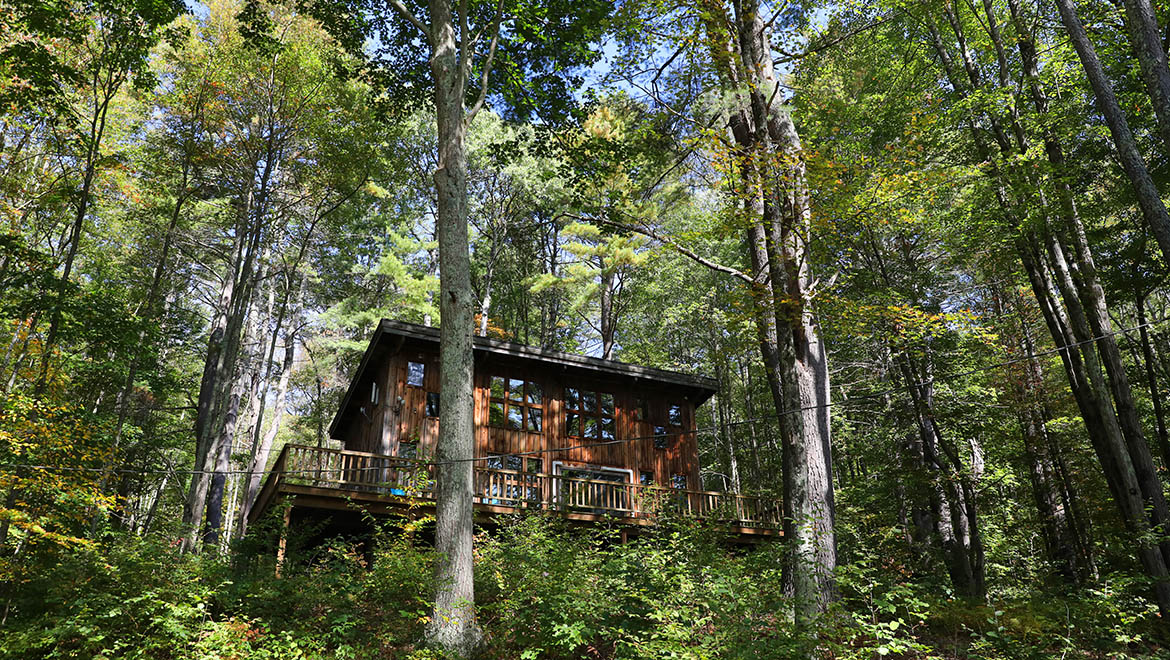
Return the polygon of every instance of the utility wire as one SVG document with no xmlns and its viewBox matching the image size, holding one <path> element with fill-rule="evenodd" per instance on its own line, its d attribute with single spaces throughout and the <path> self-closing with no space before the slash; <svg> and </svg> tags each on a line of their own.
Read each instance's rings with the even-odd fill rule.
<svg viewBox="0 0 1170 660">
<path fill-rule="evenodd" d="M 605 447 L 628 443 L 706 433 L 718 432 L 725 426 L 735 426 L 776 421 L 784 415 L 800 413 L 826 408 L 856 405 L 892 394 L 995 370 L 1038 358 L 1069 351 L 1100 340 L 1158 325 L 1170 320 L 1169 315 L 1141 324 L 1116 330 L 1060 347 L 1028 354 L 991 364 L 878 391 L 853 396 L 837 401 L 794 408 L 767 415 L 731 422 L 721 426 L 710 426 L 688 431 L 673 432 L 579 444 L 556 448 L 547 448 L 497 455 L 475 457 L 462 459 L 432 460 L 398 459 L 415 467 L 425 467 L 489 461 L 504 456 L 526 457 Z M 251 470 L 173 470 L 121 468 L 111 471 L 116 474 L 221 474 L 225 475 L 252 474 Z M 0 464 L 1 469 L 31 470 L 55 472 L 108 472 L 105 468 L 19 464 Z M 371 470 L 392 469 L 388 464 L 348 468 L 312 468 L 278 471 L 279 474 L 327 473 L 338 472 L 350 473 Z"/>
</svg>

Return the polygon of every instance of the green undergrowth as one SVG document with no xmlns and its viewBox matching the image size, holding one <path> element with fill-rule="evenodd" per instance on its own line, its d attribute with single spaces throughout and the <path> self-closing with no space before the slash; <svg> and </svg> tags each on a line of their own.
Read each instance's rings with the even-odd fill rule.
<svg viewBox="0 0 1170 660">
<path fill-rule="evenodd" d="M 972 604 L 949 598 L 935 585 L 914 583 L 877 559 L 856 561 L 840 570 L 840 605 L 804 636 L 794 633 L 781 577 L 782 545 L 770 543 L 739 549 L 714 532 L 678 522 L 623 545 L 615 529 L 569 530 L 553 519 L 522 516 L 477 539 L 477 596 L 486 641 L 481 655 L 490 659 L 583 658 L 941 658 L 1002 659 L 1163 657 L 1156 637 L 1161 621 L 1140 594 L 1140 585 L 1104 582 L 1091 588 Z M 263 533 L 229 557 L 183 556 L 169 542 L 112 534 L 103 544 L 23 557 L 24 571 L 5 588 L 4 623 L 0 631 L 0 660 L 51 658 L 300 659 L 435 658 L 417 645 L 428 616 L 433 552 L 410 528 L 387 527 L 365 546 L 339 540 L 307 549 L 294 542 L 280 578 L 275 575 L 275 560 Z"/>
</svg>

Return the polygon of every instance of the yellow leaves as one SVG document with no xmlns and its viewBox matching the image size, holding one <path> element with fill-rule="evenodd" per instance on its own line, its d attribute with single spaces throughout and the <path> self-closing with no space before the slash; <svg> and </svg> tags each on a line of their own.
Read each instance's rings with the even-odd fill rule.
<svg viewBox="0 0 1170 660">
<path fill-rule="evenodd" d="M 97 420 L 69 403 L 13 395 L 0 399 L 0 464 L 0 488 L 19 494 L 13 507 L 0 509 L 0 517 L 6 520 L 30 542 L 45 541 L 61 545 L 70 545 L 84 542 L 74 535 L 97 510 L 114 507 L 114 496 L 103 493 L 100 476 L 113 455 L 108 442 L 112 431 L 110 422 Z"/>
</svg>

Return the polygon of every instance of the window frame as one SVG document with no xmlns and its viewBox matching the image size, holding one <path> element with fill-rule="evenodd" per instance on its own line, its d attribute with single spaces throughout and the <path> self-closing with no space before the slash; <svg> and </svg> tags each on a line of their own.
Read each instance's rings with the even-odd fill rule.
<svg viewBox="0 0 1170 660">
<path fill-rule="evenodd" d="M 425 388 L 427 364 L 425 361 L 413 359 L 407 359 L 405 384 L 409 387 Z M 411 367 L 416 364 L 421 365 L 421 370 L 419 378 L 420 382 L 416 383 L 412 382 L 414 373 Z"/>
<path fill-rule="evenodd" d="M 518 378 L 491 373 L 488 377 L 487 390 L 487 400 L 488 411 L 486 427 L 535 434 L 543 434 L 545 429 L 545 404 L 547 400 L 544 383 L 528 378 Z M 496 395 L 495 384 L 497 379 L 502 380 L 504 388 L 500 397 Z M 518 426 L 512 426 L 510 422 L 513 410 L 519 410 Z M 493 410 L 496 405 L 500 406 L 499 410 L 501 417 L 500 424 L 493 420 Z M 518 397 L 513 395 L 513 382 L 519 382 L 521 386 Z"/>
<path fill-rule="evenodd" d="M 585 441 L 611 442 L 617 440 L 617 397 L 615 393 L 594 388 L 572 387 L 565 386 L 562 402 L 564 437 Z M 577 433 L 571 432 L 570 423 L 571 416 L 578 420 Z M 591 412 L 586 406 L 587 396 L 591 398 L 594 408 Z M 575 392 L 576 407 L 572 407 L 569 391 Z M 591 435 L 586 432 L 592 422 L 593 434 Z M 608 397 L 609 404 L 607 413 L 604 398 Z M 609 437 L 605 435 L 607 431 L 607 421 Z"/>
</svg>

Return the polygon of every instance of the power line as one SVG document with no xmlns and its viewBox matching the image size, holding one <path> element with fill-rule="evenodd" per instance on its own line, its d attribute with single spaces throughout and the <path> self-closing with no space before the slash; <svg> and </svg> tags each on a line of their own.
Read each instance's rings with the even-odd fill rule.
<svg viewBox="0 0 1170 660">
<path fill-rule="evenodd" d="M 1002 368 L 1041 357 L 1062 353 L 1097 341 L 1161 324 L 1170 319 L 1170 315 L 1141 324 L 1116 330 L 1063 346 L 1028 354 L 991 364 L 917 382 L 853 396 L 834 402 L 828 402 L 788 409 L 771 414 L 728 423 L 724 426 L 735 426 L 776 421 L 784 415 L 800 413 L 826 408 L 856 405 L 892 394 L 965 377 Z M 460 459 L 432 460 L 398 459 L 414 468 L 484 462 L 504 456 L 527 457 L 605 447 L 628 443 L 721 431 L 722 426 L 709 426 L 687 431 L 670 432 L 566 446 Z M 119 474 L 210 474 L 233 475 L 254 474 L 249 470 L 174 470 L 121 468 L 110 470 L 103 468 L 22 464 L 0 464 L 0 468 L 8 469 L 56 472 L 99 472 Z M 309 468 L 292 470 L 270 471 L 270 473 L 289 474 L 345 472 L 344 473 L 392 469 L 388 464 L 350 468 Z"/>
</svg>

